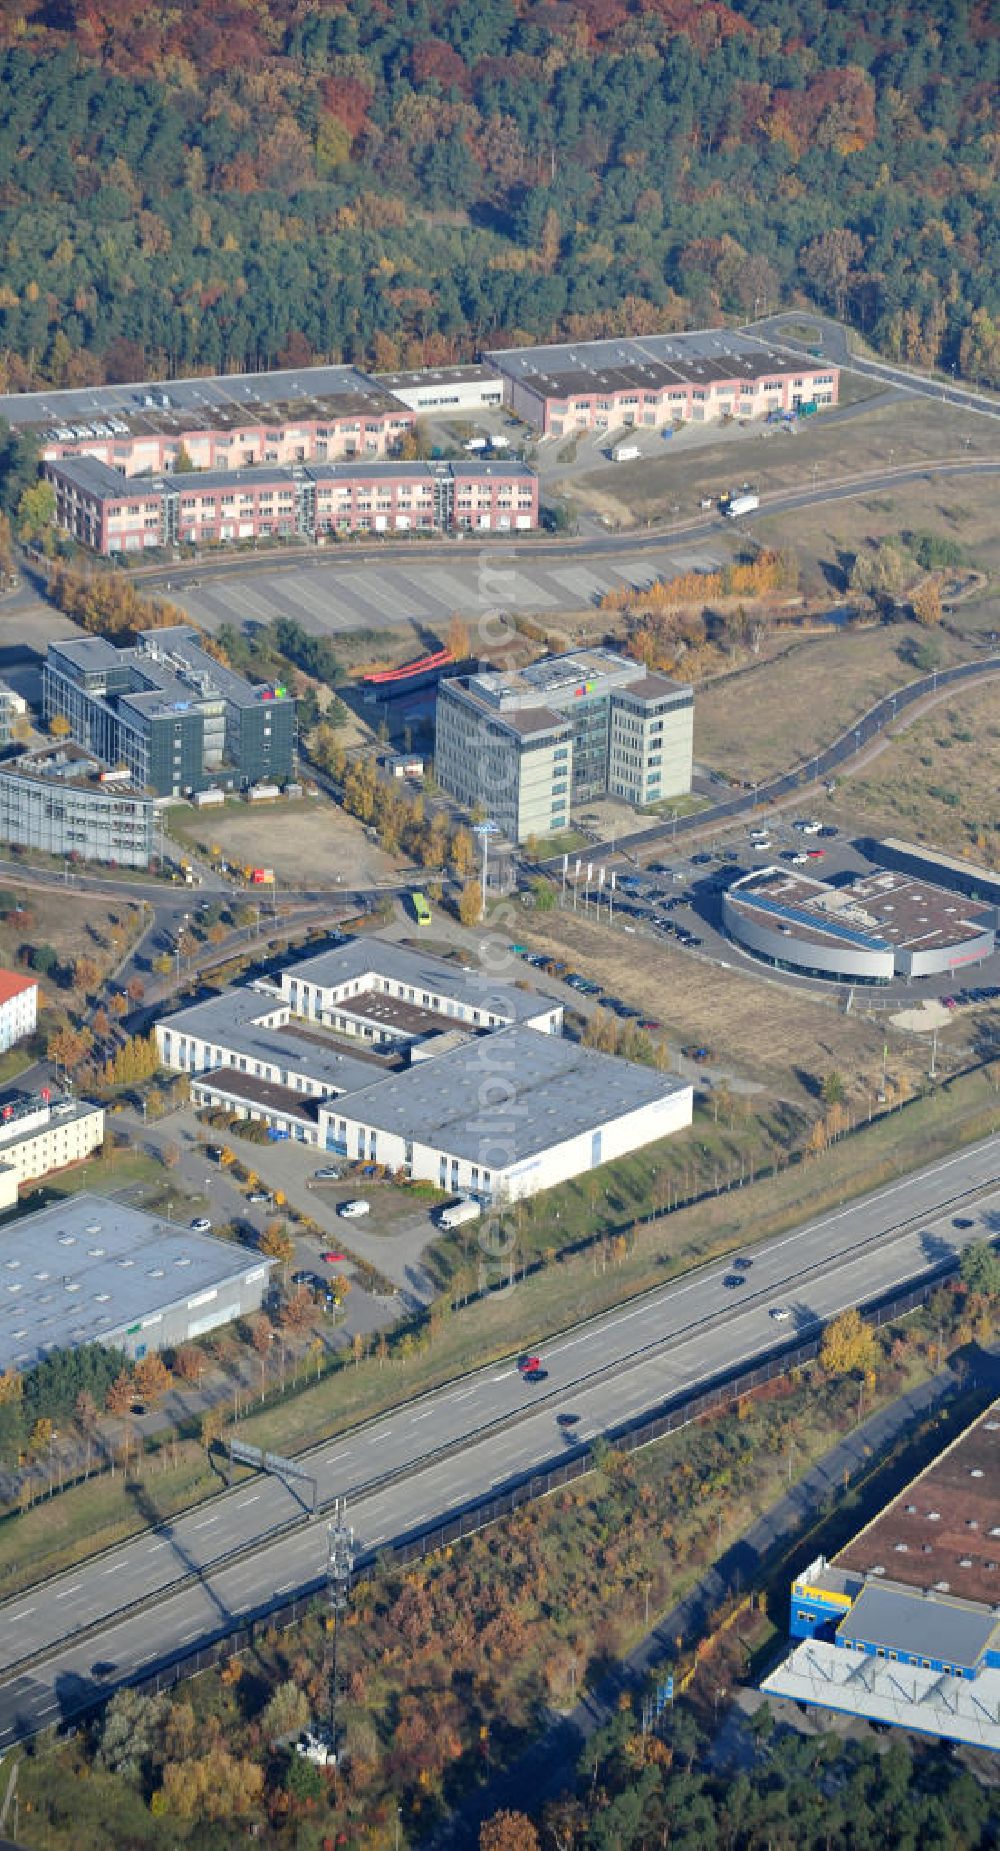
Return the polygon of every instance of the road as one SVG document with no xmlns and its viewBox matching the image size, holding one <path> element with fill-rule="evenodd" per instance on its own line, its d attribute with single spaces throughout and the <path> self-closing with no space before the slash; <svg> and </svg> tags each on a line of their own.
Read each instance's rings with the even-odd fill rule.
<svg viewBox="0 0 1000 1851">
<path fill-rule="evenodd" d="M 686 817 L 659 820 L 655 825 L 627 834 L 617 833 L 614 840 L 587 842 L 585 860 L 594 863 L 624 854 L 633 859 L 638 851 L 673 843 L 678 836 L 698 834 L 775 803 L 816 782 L 827 778 L 857 756 L 893 722 L 902 710 L 934 695 L 944 688 L 1000 672 L 1000 655 L 990 655 L 935 672 L 896 690 L 875 704 L 832 743 L 793 769 Z M 554 874 L 562 870 L 562 856 L 556 856 L 541 864 Z"/>
<path fill-rule="evenodd" d="M 732 1367 L 806 1334 L 847 1306 L 885 1292 L 951 1258 L 963 1242 L 1000 1232 L 1000 1136 L 995 1136 L 755 1249 L 752 1268 L 740 1289 L 725 1288 L 726 1266 L 715 1263 L 553 1339 L 544 1349 L 545 1381 L 525 1383 L 512 1359 L 469 1375 L 318 1447 L 307 1458 L 322 1502 L 346 1495 L 361 1559 L 495 1488 Z M 179 1653 L 318 1580 L 326 1557 L 323 1518 L 309 1519 L 291 1491 L 275 1479 L 255 1478 L 169 1525 L 157 1528 L 0 1606 L 0 1746 L 79 1709 L 115 1680 L 176 1658 Z M 774 1322 L 769 1313 L 778 1305 L 792 1313 L 787 1322 Z M 557 1424 L 560 1414 L 575 1417 L 569 1429 Z"/>
<path fill-rule="evenodd" d="M 781 312 L 747 325 L 746 333 L 770 332 L 794 349 L 804 352 L 808 351 L 806 343 L 788 335 L 787 328 L 809 324 L 822 338 L 824 357 L 833 364 L 879 382 L 887 387 L 950 404 L 964 410 L 1000 419 L 1000 398 L 968 386 L 958 386 L 953 375 L 951 383 L 921 375 L 910 369 L 876 358 L 867 358 L 853 352 L 849 345 L 847 327 L 827 316 L 807 310 Z"/>
</svg>

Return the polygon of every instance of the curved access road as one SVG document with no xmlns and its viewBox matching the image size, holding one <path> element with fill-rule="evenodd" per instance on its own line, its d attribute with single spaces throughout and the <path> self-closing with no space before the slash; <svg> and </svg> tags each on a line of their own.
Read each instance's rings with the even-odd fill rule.
<svg viewBox="0 0 1000 1851">
<path fill-rule="evenodd" d="M 804 1337 L 848 1305 L 868 1302 L 953 1261 L 963 1243 L 1000 1232 L 1000 1134 L 754 1249 L 752 1266 L 743 1275 L 715 1262 L 554 1338 L 541 1351 L 545 1380 L 525 1382 L 514 1358 L 479 1370 L 319 1446 L 299 1460 L 316 1479 L 320 1507 L 346 1496 L 361 1560 L 385 1544 L 422 1531 L 469 1502 L 676 1397 L 683 1398 L 721 1373 Z M 324 1518 L 310 1517 L 293 1491 L 273 1478 L 255 1477 L 169 1524 L 157 1528 L 0 1605 L 0 1747 L 83 1708 L 116 1683 L 164 1664 L 322 1581 L 325 1559 Z"/>
<path fill-rule="evenodd" d="M 614 842 L 587 842 L 585 859 L 592 861 L 618 854 L 634 855 L 636 851 L 653 847 L 680 836 L 698 834 L 721 823 L 758 811 L 789 796 L 806 783 L 826 778 L 862 752 L 904 709 L 933 696 L 944 688 L 1000 672 L 1000 655 L 992 655 L 937 671 L 902 687 L 877 702 L 831 744 L 796 767 L 756 786 L 752 791 L 743 791 L 686 817 L 664 820 L 644 830 L 617 835 Z M 556 856 L 541 864 L 554 872 L 562 868 L 562 856 Z"/>
</svg>

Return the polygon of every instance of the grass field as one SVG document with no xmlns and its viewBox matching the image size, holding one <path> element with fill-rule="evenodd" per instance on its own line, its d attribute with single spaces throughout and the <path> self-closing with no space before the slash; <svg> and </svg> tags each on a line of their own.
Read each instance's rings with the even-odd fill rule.
<svg viewBox="0 0 1000 1851">
<path fill-rule="evenodd" d="M 925 634 L 912 624 L 891 624 L 862 629 L 843 629 L 830 634 L 789 642 L 775 637 L 771 656 L 738 673 L 706 683 L 698 689 L 695 710 L 695 760 L 729 775 L 760 780 L 802 761 L 831 742 L 866 709 L 884 695 L 918 677 L 908 649 Z M 970 653 L 945 631 L 937 635 L 942 667 Z"/>
<path fill-rule="evenodd" d="M 921 481 L 795 511 L 794 516 L 764 516 L 755 523 L 755 531 L 764 543 L 795 546 L 805 592 L 821 595 L 825 589 L 840 598 L 855 553 L 865 542 L 914 531 L 928 531 L 959 544 L 970 563 L 995 577 L 1000 568 L 1000 537 L 995 516 L 997 490 L 995 477 L 970 475 L 955 478 L 931 473 Z M 986 626 L 988 606 L 993 605 L 992 627 L 996 626 L 995 602 L 988 591 L 956 609 L 953 622 L 963 631 Z M 894 463 L 910 463 L 909 450 L 896 448 Z"/>
<path fill-rule="evenodd" d="M 814 999 L 804 990 L 736 966 L 726 970 L 655 941 L 626 936 L 569 912 L 555 912 L 531 923 L 531 942 L 585 971 L 608 990 L 641 1008 L 646 1015 L 662 1022 L 672 1046 L 698 1041 L 718 1050 L 720 1064 L 760 1084 L 771 1099 L 788 1101 L 798 1109 L 815 1098 L 815 1089 L 824 1073 L 836 1069 L 861 1100 L 880 1077 L 885 1030 L 883 1017 L 867 1021 L 861 1013 L 844 1014 L 836 1000 Z M 889 1031 L 890 1050 L 900 1072 L 915 1084 L 926 1063 L 926 1051 L 918 1043 Z M 945 1061 L 958 1059 L 963 1050 L 959 1024 L 950 1025 L 943 1047 Z"/>
<path fill-rule="evenodd" d="M 1000 866 L 1000 701 L 995 682 L 971 688 L 949 690 L 948 698 L 908 726 L 900 729 L 867 769 L 843 778 L 836 799 L 857 829 L 859 818 L 873 833 L 902 835 L 909 840 L 923 841 L 953 854 L 963 853 L 992 867 Z"/>
</svg>

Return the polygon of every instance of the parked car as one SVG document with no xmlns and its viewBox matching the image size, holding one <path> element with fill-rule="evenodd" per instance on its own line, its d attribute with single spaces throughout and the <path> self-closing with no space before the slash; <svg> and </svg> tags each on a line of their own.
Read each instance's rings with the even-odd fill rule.
<svg viewBox="0 0 1000 1851">
<path fill-rule="evenodd" d="M 327 1181 L 333 1181 L 340 1180 L 342 1173 L 342 1169 L 335 1165 L 328 1165 L 320 1168 L 314 1174 L 314 1180 Z"/>
<path fill-rule="evenodd" d="M 200 1216 L 193 1219 L 190 1224 L 191 1230 L 198 1233 L 205 1234 L 210 1233 L 212 1229 L 212 1224 L 209 1218 Z"/>
<path fill-rule="evenodd" d="M 370 1214 L 370 1204 L 366 1199 L 355 1198 L 339 1204 L 337 1210 L 338 1216 L 345 1218 L 359 1218 Z"/>
</svg>

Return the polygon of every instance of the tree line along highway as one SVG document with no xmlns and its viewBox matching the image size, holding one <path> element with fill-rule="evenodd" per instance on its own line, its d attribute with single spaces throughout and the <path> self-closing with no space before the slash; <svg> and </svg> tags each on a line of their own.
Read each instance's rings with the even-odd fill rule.
<svg viewBox="0 0 1000 1851">
<path fill-rule="evenodd" d="M 669 1400 L 696 1393 L 700 1385 L 813 1332 L 845 1307 L 880 1297 L 953 1262 L 963 1244 L 1000 1230 L 1000 1136 L 996 1135 L 749 1251 L 738 1290 L 731 1264 L 713 1262 L 548 1340 L 539 1350 L 545 1378 L 528 1383 L 513 1357 L 476 1371 L 319 1445 L 298 1460 L 316 1479 L 320 1515 L 311 1515 L 294 1489 L 273 1477 L 256 1476 L 187 1513 L 3 1603 L 0 1655 L 0 1747 L 87 1707 L 117 1683 L 171 1664 L 201 1641 L 219 1637 L 322 1580 L 325 1558 L 322 1507 L 345 1496 L 362 1564 L 384 1546 L 419 1532 L 519 1475 L 545 1466 Z"/>
</svg>

